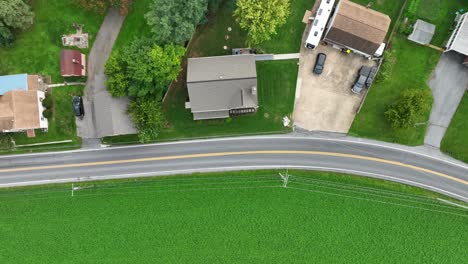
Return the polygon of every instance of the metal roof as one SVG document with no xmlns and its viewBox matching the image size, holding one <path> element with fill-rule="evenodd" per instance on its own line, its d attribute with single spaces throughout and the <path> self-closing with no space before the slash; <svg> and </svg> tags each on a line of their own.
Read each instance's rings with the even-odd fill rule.
<svg viewBox="0 0 468 264">
<path fill-rule="evenodd" d="M 244 55 L 233 55 L 212 57 L 194 58 L 189 58 L 188 63 L 187 82 L 214 81 L 230 79 L 256 78 L 255 57 L 251 54 Z"/>
<path fill-rule="evenodd" d="M 448 43 L 447 51 L 452 50 L 468 56 L 468 13 L 465 13 L 458 18 L 459 20 L 457 25 Z"/>
<path fill-rule="evenodd" d="M 28 75 L 26 74 L 15 74 L 17 75 L 12 75 L 0 76 L 0 95 L 4 95 L 6 93 L 10 91 L 16 90 L 20 90 L 27 91 L 28 89 Z"/>
<path fill-rule="evenodd" d="M 187 81 L 187 85 L 190 101 L 191 110 L 196 120 L 200 119 L 221 118 L 229 116 L 229 110 L 233 109 L 248 108 L 258 108 L 257 84 L 255 60 L 255 55 L 233 55 L 231 56 L 208 57 L 202 58 L 192 58 L 188 60 Z"/>
<path fill-rule="evenodd" d="M 435 32 L 436 26 L 422 20 L 418 19 L 415 24 L 414 27 L 413 32 L 409 35 L 408 39 L 414 42 L 424 45 L 426 45 L 430 43 Z"/>
</svg>

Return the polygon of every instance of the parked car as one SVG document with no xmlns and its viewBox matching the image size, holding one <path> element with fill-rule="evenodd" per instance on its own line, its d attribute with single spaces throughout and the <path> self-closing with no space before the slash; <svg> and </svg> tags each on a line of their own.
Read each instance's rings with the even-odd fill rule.
<svg viewBox="0 0 468 264">
<path fill-rule="evenodd" d="M 84 116 L 84 112 L 83 101 L 81 96 L 74 96 L 72 102 L 73 107 L 74 111 L 76 117 L 82 118 Z"/>
<path fill-rule="evenodd" d="M 374 79 L 377 72 L 377 67 L 372 67 L 369 74 L 367 79 L 366 82 L 366 86 L 369 87 L 372 83 Z"/>
<path fill-rule="evenodd" d="M 367 81 L 367 76 L 363 75 L 359 75 L 355 83 L 352 87 L 352 92 L 356 94 L 362 93 L 361 92 L 364 87 L 365 87 L 366 79 Z"/>
<path fill-rule="evenodd" d="M 321 74 L 323 71 L 326 59 L 326 54 L 322 53 L 319 53 L 317 56 L 315 64 L 313 71 L 316 74 Z"/>
</svg>

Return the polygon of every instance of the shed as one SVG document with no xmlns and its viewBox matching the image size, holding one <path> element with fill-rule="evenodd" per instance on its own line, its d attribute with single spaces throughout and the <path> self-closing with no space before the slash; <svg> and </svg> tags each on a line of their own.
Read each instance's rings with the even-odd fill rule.
<svg viewBox="0 0 468 264">
<path fill-rule="evenodd" d="M 435 32 L 436 26 L 422 20 L 418 19 L 414 25 L 413 30 L 413 32 L 409 35 L 408 39 L 414 42 L 424 45 L 426 45 L 430 43 L 432 39 Z"/>
<path fill-rule="evenodd" d="M 86 58 L 84 54 L 77 50 L 61 50 L 60 56 L 61 76 L 67 77 L 74 76 L 86 76 Z"/>
</svg>

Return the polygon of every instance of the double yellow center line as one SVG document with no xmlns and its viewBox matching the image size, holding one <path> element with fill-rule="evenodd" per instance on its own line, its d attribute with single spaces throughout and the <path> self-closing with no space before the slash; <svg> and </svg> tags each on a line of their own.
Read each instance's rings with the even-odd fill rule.
<svg viewBox="0 0 468 264">
<path fill-rule="evenodd" d="M 310 151 L 280 150 L 264 150 L 262 151 L 248 151 L 226 152 L 207 153 L 199 154 L 175 155 L 171 156 L 153 157 L 133 159 L 92 162 L 55 165 L 49 165 L 28 167 L 5 169 L 0 169 L 0 173 L 18 172 L 55 169 L 84 167 L 123 164 L 130 163 L 138 163 L 154 161 L 200 158 L 229 156 L 244 155 L 310 155 L 339 157 L 370 161 L 398 166 L 407 168 L 435 175 L 458 182 L 463 184 L 468 185 L 468 181 L 461 179 L 442 173 L 428 169 L 395 161 L 358 155 L 339 153 L 332 152 Z"/>
</svg>

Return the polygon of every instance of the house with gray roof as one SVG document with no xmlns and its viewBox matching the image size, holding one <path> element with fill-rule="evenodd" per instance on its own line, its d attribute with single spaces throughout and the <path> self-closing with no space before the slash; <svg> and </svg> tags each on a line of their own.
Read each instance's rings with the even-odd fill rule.
<svg viewBox="0 0 468 264">
<path fill-rule="evenodd" d="M 457 52 L 466 56 L 468 56 L 468 12 L 461 15 L 458 15 L 456 19 L 457 24 L 447 44 L 446 49 L 447 52 L 452 50 Z"/>
<path fill-rule="evenodd" d="M 246 114 L 256 112 L 258 108 L 257 79 L 255 60 L 254 55 L 248 54 L 246 55 L 236 55 L 196 58 L 189 58 L 187 69 L 187 86 L 189 97 L 189 102 L 186 102 L 186 108 L 191 110 L 193 114 L 194 120 L 227 118 L 231 116 Z"/>
</svg>

